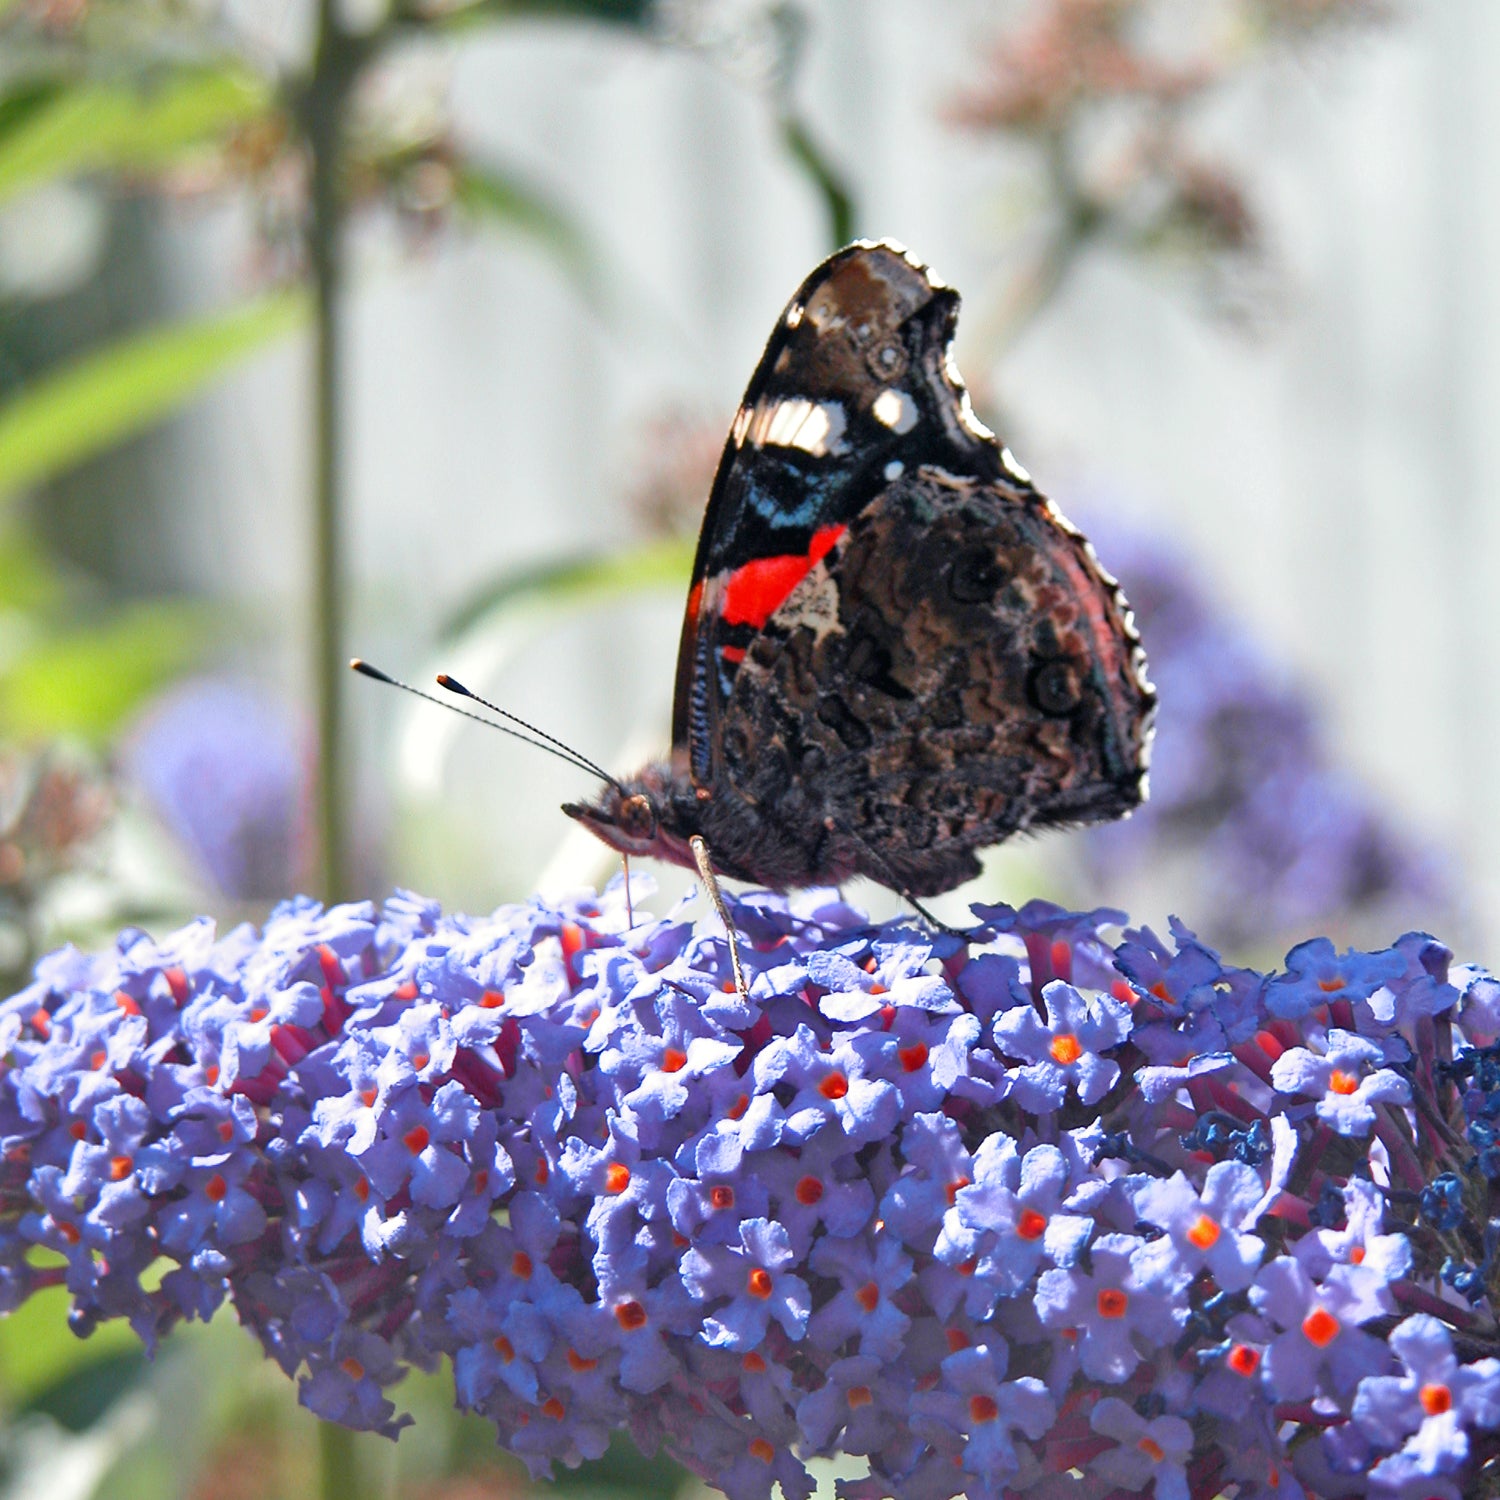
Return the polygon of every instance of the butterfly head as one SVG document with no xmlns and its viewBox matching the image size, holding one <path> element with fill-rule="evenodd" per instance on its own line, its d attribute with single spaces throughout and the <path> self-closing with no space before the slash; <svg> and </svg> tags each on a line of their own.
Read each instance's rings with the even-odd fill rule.
<svg viewBox="0 0 1500 1500">
<path fill-rule="evenodd" d="M 686 774 L 665 763 L 652 763 L 634 777 L 607 784 L 593 802 L 564 804 L 562 810 L 609 846 L 627 855 L 652 857 L 687 866 L 693 864 L 688 839 L 698 829 L 690 813 L 696 799 L 690 788 L 685 788 Z"/>
</svg>

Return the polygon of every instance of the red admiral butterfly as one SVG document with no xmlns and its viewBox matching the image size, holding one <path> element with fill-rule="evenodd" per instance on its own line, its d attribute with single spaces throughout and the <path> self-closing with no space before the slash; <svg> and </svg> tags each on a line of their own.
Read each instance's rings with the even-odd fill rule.
<svg viewBox="0 0 1500 1500">
<path fill-rule="evenodd" d="M 678 660 L 671 757 L 565 811 L 623 854 L 652 856 L 776 889 L 835 883 L 862 874 L 911 898 L 947 892 L 980 872 L 976 851 L 1021 831 L 1119 818 L 1143 800 L 1154 697 L 1128 605 L 1089 547 L 975 417 L 949 352 L 960 298 L 896 244 L 860 242 L 836 253 L 807 277 L 778 323 L 737 413 L 712 487 L 695 560 Z"/>
</svg>

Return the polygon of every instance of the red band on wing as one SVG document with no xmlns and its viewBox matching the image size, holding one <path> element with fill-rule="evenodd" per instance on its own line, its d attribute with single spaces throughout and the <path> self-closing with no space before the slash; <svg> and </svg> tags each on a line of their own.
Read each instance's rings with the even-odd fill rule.
<svg viewBox="0 0 1500 1500">
<path fill-rule="evenodd" d="M 752 560 L 729 573 L 723 584 L 721 617 L 727 625 L 745 624 L 760 629 L 807 574 L 837 543 L 847 529 L 844 525 L 829 525 L 814 532 L 808 552 L 802 555 L 791 554 Z"/>
</svg>

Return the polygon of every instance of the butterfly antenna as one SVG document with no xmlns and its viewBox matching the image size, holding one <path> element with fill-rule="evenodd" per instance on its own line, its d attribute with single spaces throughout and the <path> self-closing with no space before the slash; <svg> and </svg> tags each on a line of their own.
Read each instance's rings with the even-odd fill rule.
<svg viewBox="0 0 1500 1500">
<path fill-rule="evenodd" d="M 439 672 L 436 679 L 437 683 L 448 692 L 471 700 L 519 726 L 572 758 L 574 762 L 589 770 L 607 783 L 619 787 L 619 782 L 607 772 L 559 740 L 526 721 L 477 694 L 448 674 Z"/>
<path fill-rule="evenodd" d="M 541 739 L 533 739 L 515 729 L 468 710 L 386 673 L 358 657 L 349 660 L 351 669 L 377 682 L 398 688 L 439 707 L 461 715 L 553 755 L 573 766 L 618 787 L 618 782 L 587 759 L 560 742 L 538 730 L 533 730 Z M 493 707 L 474 695 L 464 693 L 487 707 Z M 446 685 L 450 679 L 439 678 Z M 513 720 L 515 715 L 504 714 Z"/>
</svg>

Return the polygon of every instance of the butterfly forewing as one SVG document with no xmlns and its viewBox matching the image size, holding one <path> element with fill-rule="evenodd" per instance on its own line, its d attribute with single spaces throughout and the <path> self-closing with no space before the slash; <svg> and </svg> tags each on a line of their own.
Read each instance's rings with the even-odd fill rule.
<svg viewBox="0 0 1500 1500">
<path fill-rule="evenodd" d="M 679 655 L 673 741 L 688 753 L 694 779 L 707 786 L 718 773 L 718 722 L 748 645 L 808 573 L 837 544 L 847 527 L 894 478 L 920 462 L 940 464 L 960 473 L 1000 474 L 1000 452 L 968 411 L 967 398 L 946 364 L 959 299 L 898 247 L 886 243 L 853 245 L 822 264 L 803 283 L 779 320 L 734 421 L 714 482 L 699 542 Z"/>
</svg>

